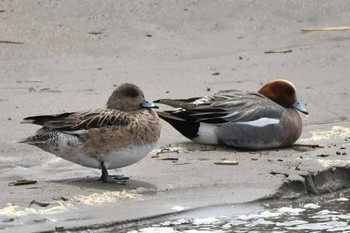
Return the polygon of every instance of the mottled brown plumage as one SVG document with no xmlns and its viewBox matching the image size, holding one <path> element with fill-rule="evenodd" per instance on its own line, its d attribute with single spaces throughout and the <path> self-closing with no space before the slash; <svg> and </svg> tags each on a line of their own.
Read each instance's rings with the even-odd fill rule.
<svg viewBox="0 0 350 233">
<path fill-rule="evenodd" d="M 84 166 L 96 168 L 102 168 L 102 180 L 106 183 L 108 174 L 107 168 L 118 168 L 130 165 L 138 161 L 147 155 L 151 150 L 159 138 L 160 134 L 160 125 L 158 115 L 152 110 L 155 106 L 144 99 L 143 92 L 135 85 L 126 83 L 118 87 L 112 94 L 107 103 L 107 108 L 86 111 L 65 113 L 54 115 L 48 115 L 29 117 L 25 118 L 22 123 L 31 123 L 43 126 L 36 134 L 21 141 L 38 147 L 62 158 Z"/>
</svg>

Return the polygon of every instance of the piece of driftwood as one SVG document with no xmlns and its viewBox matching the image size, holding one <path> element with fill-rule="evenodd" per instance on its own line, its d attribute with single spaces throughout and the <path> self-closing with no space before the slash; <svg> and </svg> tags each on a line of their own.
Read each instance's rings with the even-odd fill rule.
<svg viewBox="0 0 350 233">
<path fill-rule="evenodd" d="M 263 52 L 266 54 L 279 53 L 289 53 L 293 51 L 294 50 L 288 49 L 286 50 L 271 50 Z"/>
<path fill-rule="evenodd" d="M 37 205 L 41 207 L 46 207 L 50 205 L 50 203 L 47 203 L 39 202 L 35 200 L 34 200 L 30 202 L 29 207 L 29 208 L 33 205 Z"/>
<path fill-rule="evenodd" d="M 350 26 L 343 26 L 339 27 L 328 27 L 312 28 L 301 28 L 300 30 L 303 32 L 310 32 L 327 31 L 337 31 L 346 30 L 350 30 Z"/>
<path fill-rule="evenodd" d="M 225 160 L 223 161 L 216 162 L 213 164 L 218 165 L 238 165 L 238 161 Z"/>
<path fill-rule="evenodd" d="M 11 182 L 7 185 L 11 186 L 15 186 L 26 185 L 36 184 L 38 182 L 35 180 L 31 180 L 24 179 L 20 180 L 17 180 L 13 182 Z"/>
</svg>

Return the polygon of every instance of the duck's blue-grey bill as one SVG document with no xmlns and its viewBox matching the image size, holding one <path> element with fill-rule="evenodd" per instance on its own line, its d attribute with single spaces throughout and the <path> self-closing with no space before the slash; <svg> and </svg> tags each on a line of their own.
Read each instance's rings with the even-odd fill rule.
<svg viewBox="0 0 350 233">
<path fill-rule="evenodd" d="M 308 111 L 306 109 L 300 102 L 296 101 L 295 101 L 292 106 L 294 109 L 299 111 L 307 115 L 308 115 Z"/>
<path fill-rule="evenodd" d="M 146 108 L 159 108 L 159 107 L 153 104 L 153 103 L 146 100 L 144 100 L 144 101 L 141 105 L 141 107 Z"/>
</svg>

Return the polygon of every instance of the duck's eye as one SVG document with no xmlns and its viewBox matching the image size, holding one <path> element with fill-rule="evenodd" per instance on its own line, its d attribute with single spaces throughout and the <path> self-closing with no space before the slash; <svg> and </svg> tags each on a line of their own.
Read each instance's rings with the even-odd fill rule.
<svg viewBox="0 0 350 233">
<path fill-rule="evenodd" d="M 294 94 L 294 90 L 289 88 L 287 88 L 286 90 L 285 88 L 285 93 L 290 96 Z"/>
</svg>

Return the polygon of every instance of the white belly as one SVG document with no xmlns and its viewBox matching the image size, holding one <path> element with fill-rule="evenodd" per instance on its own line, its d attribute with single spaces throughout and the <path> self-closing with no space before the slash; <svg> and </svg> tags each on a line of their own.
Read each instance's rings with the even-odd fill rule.
<svg viewBox="0 0 350 233">
<path fill-rule="evenodd" d="M 103 161 L 107 169 L 112 168 L 110 169 L 125 167 L 137 162 L 149 154 L 154 147 L 155 143 L 145 145 L 135 146 L 131 145 L 128 147 L 112 150 L 108 153 L 103 153 L 95 155 L 89 155 L 84 152 L 83 147 L 79 141 L 77 137 L 65 134 L 59 134 L 54 143 L 50 144 L 38 144 L 37 146 L 46 151 L 56 155 L 61 158 L 86 167 L 97 168 L 101 168 L 101 162 Z"/>
<path fill-rule="evenodd" d="M 118 151 L 113 152 L 109 154 L 100 156 L 99 160 L 100 159 L 103 160 L 107 169 L 110 168 L 112 169 L 117 168 L 125 167 L 137 162 L 147 156 L 151 151 L 154 147 L 155 143 L 154 144 L 150 144 L 141 146 L 134 148 L 124 148 Z"/>
</svg>

